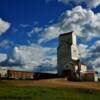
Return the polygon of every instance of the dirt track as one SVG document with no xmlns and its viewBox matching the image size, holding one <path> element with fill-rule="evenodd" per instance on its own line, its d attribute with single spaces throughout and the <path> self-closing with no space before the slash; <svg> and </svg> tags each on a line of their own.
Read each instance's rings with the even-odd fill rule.
<svg viewBox="0 0 100 100">
<path fill-rule="evenodd" d="M 60 87 L 58 88 L 65 87 L 78 88 L 82 88 L 91 89 L 100 90 L 100 82 L 75 82 L 67 81 L 63 79 L 47 79 L 45 80 L 3 80 L 1 81 L 5 84 L 8 84 L 16 86 L 35 86 L 50 87 Z"/>
</svg>

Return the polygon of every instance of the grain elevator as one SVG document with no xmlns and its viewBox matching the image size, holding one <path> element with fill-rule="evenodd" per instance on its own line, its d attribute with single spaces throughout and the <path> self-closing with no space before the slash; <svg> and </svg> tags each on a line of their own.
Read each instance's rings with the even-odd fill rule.
<svg viewBox="0 0 100 100">
<path fill-rule="evenodd" d="M 77 45 L 76 36 L 75 32 L 69 32 L 67 33 L 61 34 L 59 37 L 59 45 L 57 49 L 57 63 L 58 75 L 61 76 L 66 76 L 71 79 L 75 77 L 79 77 L 80 68 L 79 67 L 79 61 L 78 50 Z"/>
</svg>

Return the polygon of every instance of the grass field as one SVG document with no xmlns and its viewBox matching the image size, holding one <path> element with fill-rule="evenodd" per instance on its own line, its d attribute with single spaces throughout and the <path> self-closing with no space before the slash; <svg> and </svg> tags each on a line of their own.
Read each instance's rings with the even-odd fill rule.
<svg viewBox="0 0 100 100">
<path fill-rule="evenodd" d="M 77 87 L 77 89 L 69 87 L 50 87 L 42 86 L 44 87 L 38 86 L 16 86 L 9 83 L 9 84 L 1 81 L 0 84 L 0 100 L 100 100 L 100 91 L 89 89 L 78 89 Z"/>
</svg>

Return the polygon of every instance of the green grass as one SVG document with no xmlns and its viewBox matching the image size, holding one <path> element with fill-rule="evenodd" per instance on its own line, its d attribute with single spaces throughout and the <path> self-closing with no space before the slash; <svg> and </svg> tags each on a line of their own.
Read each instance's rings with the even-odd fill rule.
<svg viewBox="0 0 100 100">
<path fill-rule="evenodd" d="M 2 83 L 0 83 L 0 100 L 100 100 L 100 91 L 88 90 L 90 89 L 86 90 L 88 89 L 80 89 L 64 88 L 55 88 L 45 87 L 31 86 L 27 87 L 23 86 L 24 87 L 18 86 L 5 85 Z"/>
</svg>

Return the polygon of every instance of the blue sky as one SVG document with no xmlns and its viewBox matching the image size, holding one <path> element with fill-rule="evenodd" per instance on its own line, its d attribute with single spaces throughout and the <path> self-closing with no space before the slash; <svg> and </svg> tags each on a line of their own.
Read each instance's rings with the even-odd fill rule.
<svg viewBox="0 0 100 100">
<path fill-rule="evenodd" d="M 6 61 L 9 63 L 17 63 L 24 64 L 23 68 L 27 69 L 32 69 L 33 67 L 42 66 L 47 66 L 56 67 L 57 58 L 56 57 L 56 49 L 58 45 L 58 36 L 63 33 L 65 32 L 74 31 L 77 33 L 78 49 L 79 47 L 80 58 L 83 63 L 85 63 L 90 66 L 95 66 L 96 68 L 100 67 L 100 15 L 100 0 L 70 0 L 0 0 L 0 62 L 4 62 Z M 26 66 L 31 66 L 29 67 Z"/>
</svg>

